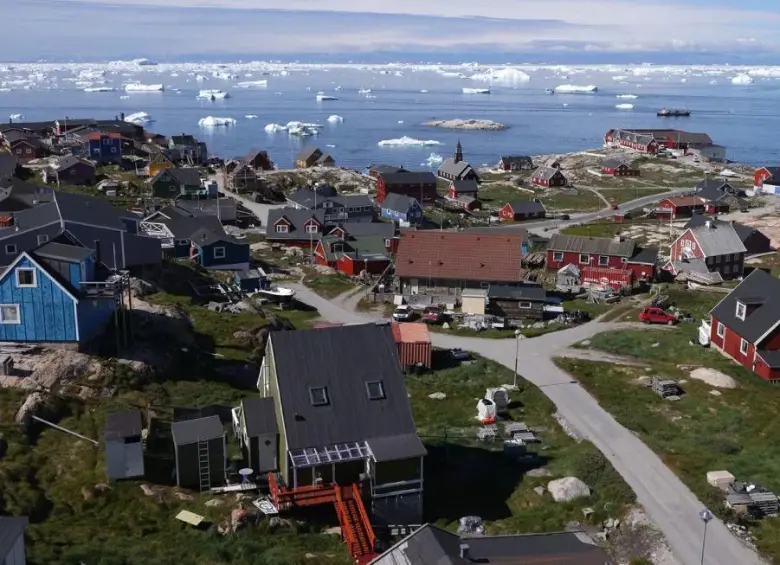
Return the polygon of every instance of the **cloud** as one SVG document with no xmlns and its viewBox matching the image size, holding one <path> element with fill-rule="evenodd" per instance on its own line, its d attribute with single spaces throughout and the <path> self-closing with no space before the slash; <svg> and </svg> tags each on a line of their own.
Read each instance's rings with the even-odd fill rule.
<svg viewBox="0 0 780 565">
<path fill-rule="evenodd" d="M 772 32 L 780 22 L 780 14 L 750 12 L 733 8 L 701 8 L 684 2 L 639 4 L 631 0 L 494 0 L 484 3 L 471 0 L 362 0 L 358 3 L 351 0 L 216 0 L 25 0 L 14 7 L 15 24 L 4 31 L 4 58 L 67 57 L 101 59 L 140 55 L 163 59 L 202 55 L 217 56 L 235 54 L 291 57 L 298 53 L 345 53 L 368 54 L 374 51 L 414 52 L 442 52 L 455 49 L 474 52 L 585 51 L 612 52 L 734 50 L 762 49 L 780 51 L 780 40 Z M 765 24 L 756 28 L 757 17 Z"/>
</svg>

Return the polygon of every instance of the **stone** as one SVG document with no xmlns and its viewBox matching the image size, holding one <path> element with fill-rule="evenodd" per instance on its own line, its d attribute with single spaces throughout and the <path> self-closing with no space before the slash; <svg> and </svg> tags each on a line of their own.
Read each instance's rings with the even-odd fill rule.
<svg viewBox="0 0 780 565">
<path fill-rule="evenodd" d="M 580 345 L 584 347 L 590 346 L 591 342 L 590 340 L 585 340 L 581 342 L 580 341 Z"/>
<path fill-rule="evenodd" d="M 269 523 L 269 531 L 273 532 L 284 528 L 289 528 L 293 525 L 289 520 L 276 516 L 270 518 Z"/>
<path fill-rule="evenodd" d="M 583 516 L 587 519 L 588 518 L 596 512 L 591 507 L 587 507 L 582 509 Z"/>
<path fill-rule="evenodd" d="M 92 488 L 96 491 L 101 493 L 106 491 L 111 489 L 110 488 L 108 484 L 103 483 L 98 483 Z"/>
<path fill-rule="evenodd" d="M 242 526 L 246 523 L 247 513 L 243 508 L 236 508 L 231 511 L 230 523 L 231 521 L 231 529 L 234 533 Z"/>
<path fill-rule="evenodd" d="M 447 322 L 443 322 L 442 327 L 444 329 L 450 329 L 451 327 L 449 323 Z"/>
<path fill-rule="evenodd" d="M 180 492 L 175 492 L 174 495 L 177 499 L 184 501 L 190 501 L 195 500 L 193 496 L 189 494 Z"/>
<path fill-rule="evenodd" d="M 507 125 L 492 120 L 484 119 L 450 119 L 448 120 L 434 120 L 422 123 L 423 126 L 434 127 L 449 129 L 474 130 L 479 130 L 498 131 L 508 129 Z"/>
<path fill-rule="evenodd" d="M 429 398 L 435 400 L 442 400 L 446 399 L 447 395 L 445 393 L 441 392 L 435 392 L 428 395 Z"/>
<path fill-rule="evenodd" d="M 552 474 L 547 468 L 543 467 L 538 467 L 540 468 L 535 468 L 530 470 L 526 472 L 526 475 L 530 477 L 545 477 L 552 476 Z"/>
<path fill-rule="evenodd" d="M 543 486 L 535 486 L 533 490 L 540 496 L 544 495 L 545 489 Z"/>
<path fill-rule="evenodd" d="M 333 526 L 335 527 L 331 527 L 324 529 L 322 533 L 325 535 L 334 535 L 341 536 L 341 527 L 337 526 Z"/>
<path fill-rule="evenodd" d="M 652 344 L 651 347 L 659 347 L 660 345 L 660 343 L 658 342 L 656 342 Z"/>
<path fill-rule="evenodd" d="M 81 493 L 84 500 L 87 501 L 91 500 L 93 497 L 93 491 L 87 487 L 82 487 L 81 489 Z"/>
<path fill-rule="evenodd" d="M 580 498 L 590 496 L 591 493 L 589 488 L 583 481 L 578 478 L 570 476 L 550 481 L 546 487 L 556 502 L 568 502 Z"/>
<path fill-rule="evenodd" d="M 210 507 L 218 507 L 223 505 L 224 504 L 223 500 L 215 498 L 205 502 L 205 506 Z"/>
<path fill-rule="evenodd" d="M 317 557 L 318 556 L 312 553 L 305 553 L 304 556 L 307 559 L 316 559 Z"/>
<path fill-rule="evenodd" d="M 715 396 L 722 396 L 722 393 L 719 391 L 714 389 L 709 391 L 709 394 Z"/>
<path fill-rule="evenodd" d="M 612 529 L 616 526 L 614 525 L 615 521 L 611 518 L 608 518 L 608 519 L 604 521 L 603 526 L 606 530 Z"/>
<path fill-rule="evenodd" d="M 146 484 L 141 484 L 140 487 L 144 494 L 144 495 L 149 496 L 155 496 L 157 493 L 156 489 L 150 485 Z"/>
<path fill-rule="evenodd" d="M 216 312 L 222 312 L 224 309 L 224 305 L 223 303 L 213 302 L 209 302 L 206 306 L 208 310 Z"/>
</svg>

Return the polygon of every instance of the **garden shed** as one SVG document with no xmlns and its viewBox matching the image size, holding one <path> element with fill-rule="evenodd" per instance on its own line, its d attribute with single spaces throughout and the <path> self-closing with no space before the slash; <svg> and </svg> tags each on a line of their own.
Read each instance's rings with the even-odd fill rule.
<svg viewBox="0 0 780 565">
<path fill-rule="evenodd" d="M 144 475 L 144 460 L 142 436 L 142 421 L 140 411 L 135 410 L 107 414 L 103 436 L 105 449 L 106 463 L 106 472 L 109 481 L 138 477 Z"/>
<path fill-rule="evenodd" d="M 218 415 L 212 415 L 206 417 L 174 422 L 171 428 L 174 447 L 176 482 L 177 486 L 189 488 L 198 488 L 202 491 L 207 490 L 212 486 L 224 484 L 226 479 L 226 444 L 225 431 Z"/>
</svg>

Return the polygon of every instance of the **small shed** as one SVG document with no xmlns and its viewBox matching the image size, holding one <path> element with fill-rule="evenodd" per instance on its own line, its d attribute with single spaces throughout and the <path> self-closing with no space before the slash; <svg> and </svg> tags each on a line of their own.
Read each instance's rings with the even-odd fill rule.
<svg viewBox="0 0 780 565">
<path fill-rule="evenodd" d="M 729 487 L 735 480 L 735 476 L 726 470 L 720 470 L 718 471 L 711 471 L 707 472 L 706 477 L 708 484 L 716 488 L 727 491 Z"/>
<path fill-rule="evenodd" d="M 544 318 L 544 307 L 546 300 L 546 292 L 544 288 L 538 285 L 527 284 L 522 286 L 492 285 L 488 288 L 487 299 L 487 312 L 512 322 L 533 319 L 538 320 Z"/>
<path fill-rule="evenodd" d="M 106 470 L 109 481 L 139 477 L 144 475 L 144 460 L 142 436 L 142 421 L 140 411 L 135 410 L 121 412 L 109 413 L 106 417 L 105 427 L 103 435 L 106 459 Z"/>
<path fill-rule="evenodd" d="M 279 434 L 275 406 L 273 396 L 263 398 L 246 398 L 241 401 L 240 412 L 240 430 L 239 439 L 249 467 L 254 471 L 255 475 L 277 470 L 279 453 L 278 448 L 278 440 Z"/>
<path fill-rule="evenodd" d="M 466 314 L 473 315 L 484 315 L 485 313 L 487 300 L 487 290 L 485 289 L 466 288 L 461 293 L 461 311 Z"/>
<path fill-rule="evenodd" d="M 254 292 L 266 288 L 268 283 L 267 275 L 261 268 L 254 268 L 236 272 L 235 277 L 235 282 L 241 291 L 248 292 Z"/>
<path fill-rule="evenodd" d="M 398 349 L 398 353 L 403 368 L 422 366 L 429 369 L 432 367 L 432 344 L 429 330 L 427 325 L 422 323 L 393 323 L 392 329 L 394 340 Z"/>
<path fill-rule="evenodd" d="M 220 419 L 216 414 L 206 417 L 174 422 L 171 428 L 174 447 L 176 479 L 177 486 L 188 488 L 200 488 L 201 491 L 208 490 L 211 486 L 224 484 L 226 477 L 226 445 L 225 432 Z"/>
<path fill-rule="evenodd" d="M 556 277 L 556 286 L 559 291 L 572 292 L 579 291 L 581 288 L 581 284 L 580 280 L 581 274 L 580 269 L 574 265 L 570 263 L 558 270 Z"/>
</svg>

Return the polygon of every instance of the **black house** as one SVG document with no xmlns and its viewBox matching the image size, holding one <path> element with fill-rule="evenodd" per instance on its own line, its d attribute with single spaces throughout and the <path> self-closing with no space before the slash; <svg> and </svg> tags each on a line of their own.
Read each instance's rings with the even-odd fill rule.
<svg viewBox="0 0 780 565">
<path fill-rule="evenodd" d="M 220 419 L 216 414 L 206 417 L 174 422 L 171 427 L 175 459 L 175 474 L 177 486 L 195 489 L 202 491 L 208 490 L 213 486 L 223 485 L 226 481 L 226 445 L 225 432 Z"/>
<path fill-rule="evenodd" d="M 538 320 L 544 318 L 544 308 L 547 298 L 545 288 L 535 285 L 513 286 L 499 285 L 492 285 L 488 288 L 486 312 L 506 319 L 509 324 L 525 320 L 534 319 Z"/>
</svg>

